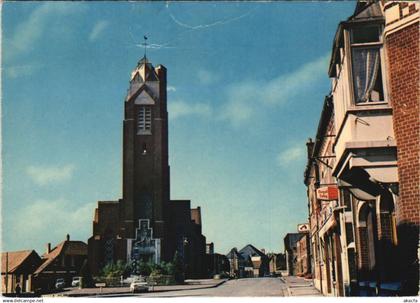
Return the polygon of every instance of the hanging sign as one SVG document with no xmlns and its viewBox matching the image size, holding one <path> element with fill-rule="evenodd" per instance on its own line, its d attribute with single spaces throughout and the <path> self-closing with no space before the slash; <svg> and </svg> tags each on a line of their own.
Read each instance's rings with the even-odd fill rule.
<svg viewBox="0 0 420 303">
<path fill-rule="evenodd" d="M 334 200 L 338 199 L 338 188 L 335 186 L 328 186 L 326 187 L 318 188 L 316 192 L 317 192 L 317 199 L 322 200 Z"/>
<path fill-rule="evenodd" d="M 310 228 L 308 223 L 303 223 L 305 224 L 298 224 L 297 229 L 299 233 L 304 233 L 309 232 L 309 230 Z"/>
</svg>

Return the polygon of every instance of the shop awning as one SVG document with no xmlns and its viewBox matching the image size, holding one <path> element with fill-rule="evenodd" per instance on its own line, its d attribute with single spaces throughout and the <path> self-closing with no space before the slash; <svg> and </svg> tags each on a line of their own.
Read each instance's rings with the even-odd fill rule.
<svg viewBox="0 0 420 303">
<path fill-rule="evenodd" d="M 347 187 L 349 190 L 357 199 L 367 201 L 376 199 L 376 197 L 383 193 L 385 189 L 378 179 L 374 178 L 369 172 L 374 172 L 376 177 L 380 171 L 376 170 L 376 171 L 363 168 L 359 167 L 353 167 L 341 174 L 338 185 L 342 187 Z"/>
</svg>

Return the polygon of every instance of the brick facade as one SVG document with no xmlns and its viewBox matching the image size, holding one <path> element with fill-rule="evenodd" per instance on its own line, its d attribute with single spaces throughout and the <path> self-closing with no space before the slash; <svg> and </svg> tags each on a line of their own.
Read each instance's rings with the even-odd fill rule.
<svg viewBox="0 0 420 303">
<path fill-rule="evenodd" d="M 420 182 L 420 149 L 419 142 L 420 136 L 419 85 L 420 81 L 419 38 L 419 2 L 399 2 L 393 1 L 385 5 L 385 13 L 387 17 L 385 30 L 390 31 L 386 34 L 384 42 L 386 46 L 388 69 L 389 96 L 393 109 L 393 118 L 395 137 L 397 144 L 398 161 L 399 193 L 396 208 L 396 216 L 398 237 L 398 264 L 401 284 L 401 295 L 417 295 L 419 288 L 419 273 L 418 254 L 420 211 L 420 192 L 419 188 Z M 399 10 L 397 14 L 396 8 L 397 4 Z"/>
<path fill-rule="evenodd" d="M 403 30 L 392 33 L 387 37 L 386 42 L 389 66 L 389 73 L 390 95 L 393 108 L 394 127 L 397 144 L 399 177 L 399 198 L 397 212 L 397 222 L 409 221 L 418 225 L 420 221 L 420 196 L 419 185 L 420 181 L 419 156 L 420 151 L 419 147 L 420 127 L 419 118 L 420 114 L 419 107 L 419 85 L 420 81 L 419 74 L 420 70 L 419 49 L 419 23 L 417 22 L 407 27 Z"/>
</svg>

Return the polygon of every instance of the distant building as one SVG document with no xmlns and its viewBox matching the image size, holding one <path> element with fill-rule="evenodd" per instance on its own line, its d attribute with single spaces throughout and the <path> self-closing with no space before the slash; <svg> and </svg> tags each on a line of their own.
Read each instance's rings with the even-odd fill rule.
<svg viewBox="0 0 420 303">
<path fill-rule="evenodd" d="M 67 235 L 66 240 L 60 243 L 55 247 L 51 248 L 50 242 L 47 245 L 47 250 L 42 256 L 41 264 L 35 271 L 33 275 L 34 281 L 34 291 L 40 290 L 45 291 L 54 290 L 56 279 L 60 278 L 64 278 L 67 285 L 70 286 L 73 277 L 80 275 L 80 271 L 83 265 L 87 266 L 88 249 L 87 244 L 81 241 L 71 241 L 69 235 Z"/>
<path fill-rule="evenodd" d="M 245 264 L 246 262 L 244 258 L 238 251 L 236 247 L 233 247 L 226 256 L 229 262 L 230 274 L 230 276 L 235 277 L 242 277 L 244 276 Z"/>
<path fill-rule="evenodd" d="M 280 271 L 286 269 L 285 255 L 282 253 L 270 253 L 266 255 L 269 259 L 269 273 L 272 274 L 280 274 Z"/>
<path fill-rule="evenodd" d="M 299 233 L 287 233 L 284 239 L 284 244 L 286 260 L 286 269 L 289 275 L 294 276 L 297 274 L 297 243 L 303 236 L 303 234 Z"/>
<path fill-rule="evenodd" d="M 214 243 L 212 242 L 210 243 L 206 243 L 206 254 L 214 254 Z"/>
<path fill-rule="evenodd" d="M 2 293 L 5 294 L 15 293 L 16 286 L 19 284 L 22 293 L 34 291 L 33 284 L 33 274 L 42 262 L 40 256 L 33 250 L 23 250 L 25 251 L 3 252 L 1 258 Z"/>
<path fill-rule="evenodd" d="M 210 278 L 217 274 L 228 273 L 229 273 L 230 269 L 230 266 L 229 261 L 226 256 L 218 253 L 215 253 L 214 248 L 214 243 L 212 242 L 206 244 L 205 266 L 206 270 L 206 276 Z"/>
<path fill-rule="evenodd" d="M 297 242 L 297 276 L 302 276 L 307 278 L 311 277 L 311 268 L 310 251 L 310 247 L 309 234 L 305 233 L 301 239 Z"/>
<path fill-rule="evenodd" d="M 232 248 L 230 252 L 226 256 L 229 261 L 230 265 L 230 272 L 231 276 L 240 277 L 238 278 L 249 277 L 261 277 L 269 273 L 269 260 L 267 256 L 261 251 L 256 248 L 253 245 L 249 244 L 242 248 L 239 252 L 236 248 Z"/>
</svg>

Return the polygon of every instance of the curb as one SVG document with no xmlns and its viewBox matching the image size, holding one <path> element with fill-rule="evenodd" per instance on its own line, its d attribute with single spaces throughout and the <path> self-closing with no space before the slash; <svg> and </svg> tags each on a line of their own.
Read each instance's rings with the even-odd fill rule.
<svg viewBox="0 0 420 303">
<path fill-rule="evenodd" d="M 211 287 L 211 288 L 215 288 L 227 282 L 228 280 L 229 282 L 229 279 L 225 279 L 220 282 Z"/>
<path fill-rule="evenodd" d="M 280 277 L 280 280 L 286 285 L 287 295 L 283 292 L 285 296 L 292 296 L 290 288 L 288 285 L 287 281 L 282 277 Z"/>
</svg>

